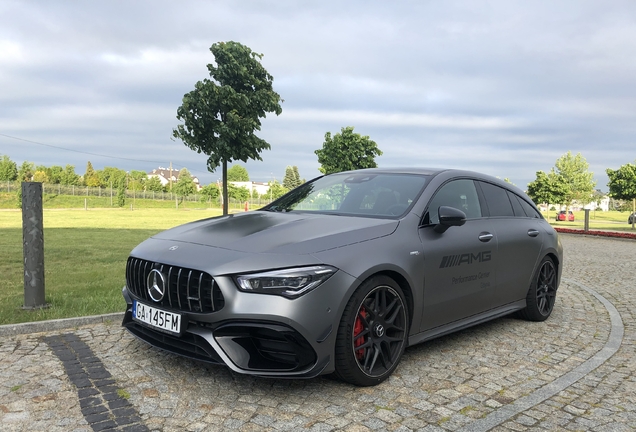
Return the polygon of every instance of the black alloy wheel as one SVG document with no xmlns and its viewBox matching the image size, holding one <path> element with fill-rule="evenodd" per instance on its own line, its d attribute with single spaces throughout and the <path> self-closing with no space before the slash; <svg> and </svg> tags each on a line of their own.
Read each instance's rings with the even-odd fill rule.
<svg viewBox="0 0 636 432">
<path fill-rule="evenodd" d="M 345 381 L 362 386 L 376 385 L 389 377 L 397 366 L 405 349 L 408 331 L 408 312 L 404 296 L 399 286 L 391 279 L 385 276 L 378 276 L 367 281 L 354 293 L 345 310 L 339 330 L 336 345 L 336 374 Z"/>
<path fill-rule="evenodd" d="M 549 257 L 545 257 L 539 266 L 527 295 L 526 300 L 526 308 L 520 311 L 519 315 L 524 319 L 532 321 L 545 321 L 551 314 L 555 303 L 557 287 L 557 271 L 553 261 Z"/>
</svg>

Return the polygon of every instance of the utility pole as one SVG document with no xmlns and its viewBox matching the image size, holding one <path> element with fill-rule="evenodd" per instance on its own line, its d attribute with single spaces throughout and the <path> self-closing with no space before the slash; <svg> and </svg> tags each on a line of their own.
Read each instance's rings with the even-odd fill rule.
<svg viewBox="0 0 636 432">
<path fill-rule="evenodd" d="M 172 166 L 172 162 L 170 162 L 169 169 L 169 170 L 170 191 L 172 191 L 172 181 L 173 173 L 172 175 L 173 170 Z"/>
</svg>

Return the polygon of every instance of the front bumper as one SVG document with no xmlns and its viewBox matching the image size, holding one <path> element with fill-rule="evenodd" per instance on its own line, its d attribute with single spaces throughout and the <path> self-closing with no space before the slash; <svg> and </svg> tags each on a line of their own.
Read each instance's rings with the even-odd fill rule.
<svg viewBox="0 0 636 432">
<path fill-rule="evenodd" d="M 262 376 L 298 378 L 309 378 L 334 371 L 333 360 L 334 346 L 338 324 L 345 304 L 356 280 L 340 270 L 316 289 L 296 299 L 290 299 L 275 295 L 247 293 L 238 290 L 230 277 L 214 277 L 226 301 L 222 309 L 209 313 L 203 313 L 163 308 L 181 314 L 183 330 L 180 336 L 163 332 L 133 319 L 132 310 L 133 299 L 143 303 L 153 305 L 148 300 L 134 295 L 126 286 L 122 292 L 127 304 L 126 312 L 122 324 L 136 337 L 158 348 L 180 355 L 198 360 L 225 365 L 239 373 Z"/>
</svg>

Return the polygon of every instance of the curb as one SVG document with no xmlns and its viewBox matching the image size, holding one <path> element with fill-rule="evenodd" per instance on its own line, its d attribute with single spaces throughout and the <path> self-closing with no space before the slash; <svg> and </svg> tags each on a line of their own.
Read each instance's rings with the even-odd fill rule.
<svg viewBox="0 0 636 432">
<path fill-rule="evenodd" d="M 124 312 L 118 312 L 109 314 L 59 319 L 45 321 L 22 323 L 16 324 L 0 325 L 0 337 L 5 336 L 13 336 L 17 335 L 61 330 L 92 324 L 97 324 L 123 320 Z"/>
</svg>

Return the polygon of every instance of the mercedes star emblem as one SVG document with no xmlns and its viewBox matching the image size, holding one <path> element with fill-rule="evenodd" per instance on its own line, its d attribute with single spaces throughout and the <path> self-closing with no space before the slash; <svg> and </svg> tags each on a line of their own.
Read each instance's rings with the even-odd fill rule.
<svg viewBox="0 0 636 432">
<path fill-rule="evenodd" d="M 150 297 L 154 302 L 159 302 L 163 299 L 166 292 L 166 283 L 164 275 L 157 269 L 152 269 L 147 278 L 147 289 Z"/>
</svg>

